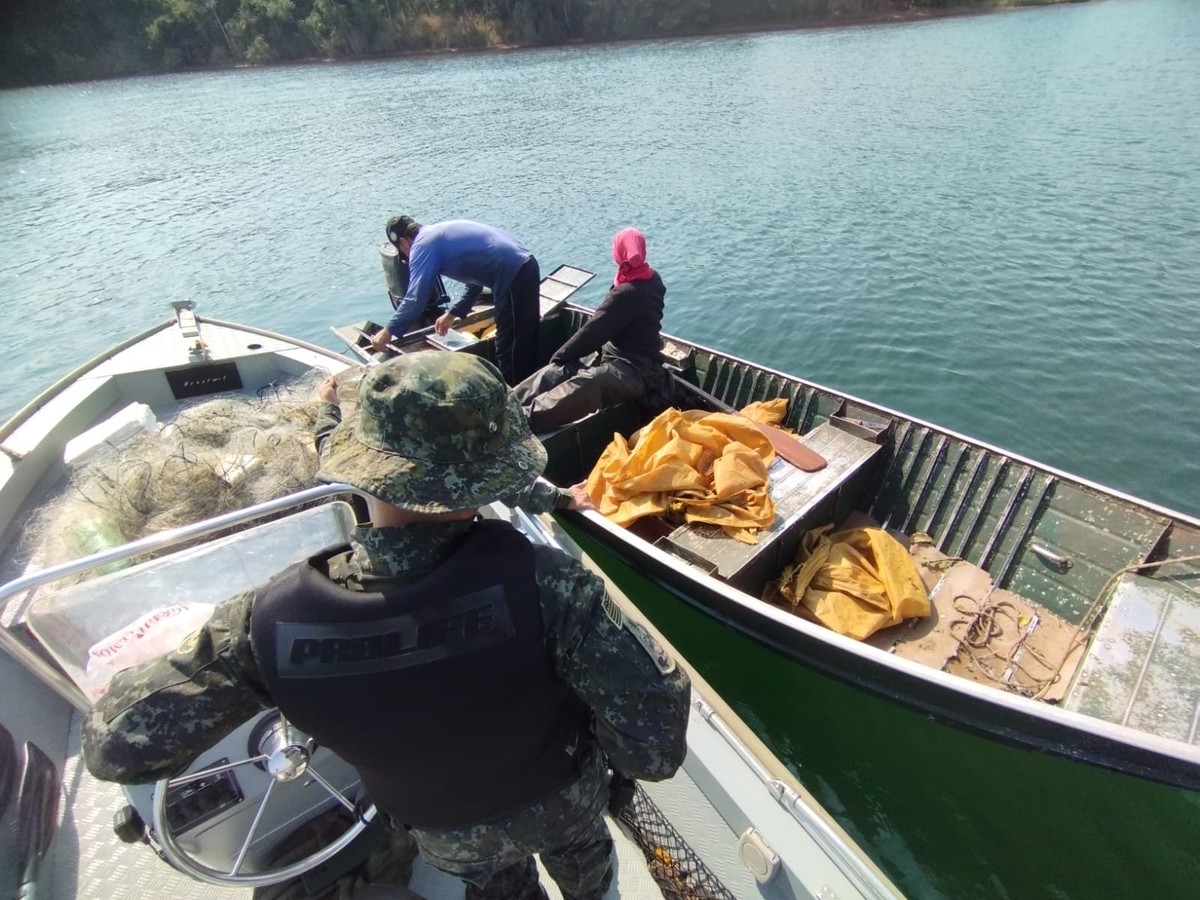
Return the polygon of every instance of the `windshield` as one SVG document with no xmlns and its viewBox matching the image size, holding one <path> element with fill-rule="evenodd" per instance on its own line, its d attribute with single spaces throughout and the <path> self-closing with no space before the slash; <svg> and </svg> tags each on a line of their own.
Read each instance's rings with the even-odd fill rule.
<svg viewBox="0 0 1200 900">
<path fill-rule="evenodd" d="M 346 543 L 355 520 L 349 504 L 335 502 L 308 509 L 192 548 L 39 596 L 31 605 L 26 618 L 30 629 L 92 703 L 104 694 L 115 673 L 169 652 L 207 620 L 216 604 L 263 583 L 288 566 L 333 545 Z"/>
</svg>

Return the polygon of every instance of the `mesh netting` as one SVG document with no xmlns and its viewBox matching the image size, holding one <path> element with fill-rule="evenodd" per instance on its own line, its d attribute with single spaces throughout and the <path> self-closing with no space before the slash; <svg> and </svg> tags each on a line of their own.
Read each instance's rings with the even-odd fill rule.
<svg viewBox="0 0 1200 900">
<path fill-rule="evenodd" d="M 651 873 L 666 900 L 737 900 L 683 839 L 639 784 L 633 799 L 620 814 L 619 820 L 627 829 L 644 854 Z"/>
<path fill-rule="evenodd" d="M 23 530 L 28 554 L 41 568 L 302 490 L 314 484 L 317 465 L 313 431 L 319 404 L 314 398 L 315 389 L 327 372 L 314 371 L 305 376 L 272 385 L 255 396 L 234 393 L 215 395 L 183 406 L 169 418 L 115 445 L 102 444 L 89 453 L 84 463 L 70 468 L 65 485 L 42 504 Z M 343 399 L 356 397 L 357 380 L 339 387 Z M 113 565 L 130 565 L 137 559 Z"/>
</svg>

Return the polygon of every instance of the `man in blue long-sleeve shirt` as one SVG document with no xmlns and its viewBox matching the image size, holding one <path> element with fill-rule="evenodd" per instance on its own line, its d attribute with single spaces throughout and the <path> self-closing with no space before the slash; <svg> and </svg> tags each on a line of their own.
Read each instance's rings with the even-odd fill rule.
<svg viewBox="0 0 1200 900">
<path fill-rule="evenodd" d="M 373 336 L 373 348 L 382 351 L 394 335 L 399 336 L 415 325 L 431 294 L 436 291 L 439 275 L 467 284 L 463 297 L 435 322 L 435 331 L 442 336 L 459 319 L 468 313 L 486 286 L 492 290 L 496 328 L 495 361 L 508 383 L 513 386 L 536 369 L 540 274 L 537 261 L 523 242 L 499 228 L 467 220 L 452 220 L 424 226 L 408 216 L 394 216 L 387 224 L 388 237 L 409 263 L 408 289 L 386 326 Z"/>
</svg>

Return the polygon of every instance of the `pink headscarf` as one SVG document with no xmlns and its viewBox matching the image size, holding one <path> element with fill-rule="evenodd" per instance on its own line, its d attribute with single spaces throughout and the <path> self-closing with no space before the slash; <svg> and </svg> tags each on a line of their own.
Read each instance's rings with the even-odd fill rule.
<svg viewBox="0 0 1200 900">
<path fill-rule="evenodd" d="M 619 284 L 651 278 L 656 273 L 645 261 L 646 255 L 646 245 L 644 235 L 635 228 L 627 227 L 618 232 L 613 238 L 613 258 L 618 267 L 615 283 Z"/>
</svg>

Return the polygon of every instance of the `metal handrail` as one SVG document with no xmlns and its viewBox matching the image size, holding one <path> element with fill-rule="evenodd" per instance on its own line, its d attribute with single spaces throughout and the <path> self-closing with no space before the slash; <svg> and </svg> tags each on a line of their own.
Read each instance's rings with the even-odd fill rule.
<svg viewBox="0 0 1200 900">
<path fill-rule="evenodd" d="M 691 704 L 704 721 L 718 734 L 766 788 L 771 795 L 821 848 L 835 865 L 862 895 L 883 900 L 896 897 L 894 890 L 869 867 L 863 864 L 847 846 L 845 841 L 830 824 L 812 810 L 802 796 L 782 779 L 776 778 L 738 737 L 712 706 L 700 697 L 693 697 Z"/>
<path fill-rule="evenodd" d="M 331 483 L 318 486 L 194 523 L 149 535 L 134 541 L 44 569 L 10 581 L 0 587 L 0 613 L 12 596 L 74 574 L 83 572 L 149 552 L 160 551 L 187 541 L 297 507 L 335 496 L 349 494 L 367 497 L 362 491 L 344 483 Z M 0 627 L 0 649 L 7 653 L 79 710 L 86 712 L 92 706 L 80 689 L 56 667 L 25 644 L 8 627 Z"/>
<path fill-rule="evenodd" d="M 742 740 L 712 704 L 697 692 L 691 698 L 690 705 L 711 728 L 733 753 L 737 755 L 767 791 L 823 850 L 837 868 L 864 896 L 884 900 L 897 897 L 895 891 L 869 866 L 864 864 L 847 845 L 845 840 L 829 822 L 816 813 L 803 796 L 783 779 L 776 777 L 746 742 Z M 519 508 L 511 508 L 510 522 L 525 532 L 530 538 L 565 551 L 563 543 L 541 519 Z M 667 643 L 671 653 L 677 652 Z M 656 633 L 657 638 L 666 640 Z"/>
</svg>

